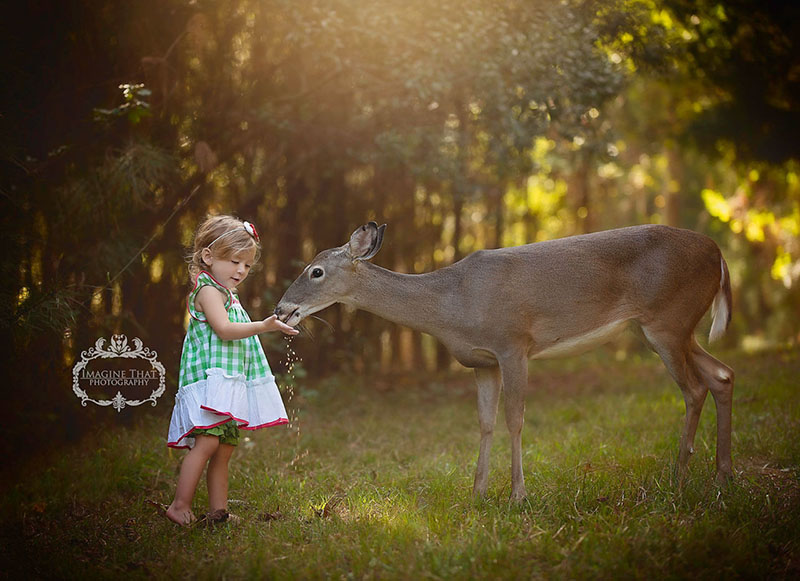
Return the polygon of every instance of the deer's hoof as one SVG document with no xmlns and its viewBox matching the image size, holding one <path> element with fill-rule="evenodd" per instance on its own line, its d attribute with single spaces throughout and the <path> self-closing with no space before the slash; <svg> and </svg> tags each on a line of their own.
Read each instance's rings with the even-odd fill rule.
<svg viewBox="0 0 800 581">
<path fill-rule="evenodd" d="M 734 480 L 733 471 L 726 471 L 718 470 L 716 474 L 715 482 L 716 486 L 721 487 L 726 487 L 732 484 Z"/>
</svg>

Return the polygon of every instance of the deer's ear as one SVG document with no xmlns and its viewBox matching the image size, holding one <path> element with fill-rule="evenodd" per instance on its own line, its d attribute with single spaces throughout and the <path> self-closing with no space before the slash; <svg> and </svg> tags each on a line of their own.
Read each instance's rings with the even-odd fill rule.
<svg viewBox="0 0 800 581">
<path fill-rule="evenodd" d="M 372 221 L 360 227 L 354 231 L 347 246 L 349 255 L 354 261 L 359 260 L 368 260 L 375 256 L 381 248 L 386 224 L 379 226 L 376 222 Z"/>
</svg>

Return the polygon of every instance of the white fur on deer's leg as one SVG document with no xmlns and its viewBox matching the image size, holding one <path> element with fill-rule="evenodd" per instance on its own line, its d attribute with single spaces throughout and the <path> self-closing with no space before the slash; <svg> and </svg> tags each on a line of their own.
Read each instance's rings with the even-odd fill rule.
<svg viewBox="0 0 800 581">
<path fill-rule="evenodd" d="M 476 469 L 473 490 L 473 496 L 477 498 L 485 497 L 488 486 L 489 462 L 501 386 L 500 370 L 498 366 L 490 368 L 475 368 L 475 377 L 477 386 L 478 416 L 481 434 L 479 454 Z"/>
<path fill-rule="evenodd" d="M 694 341 L 692 347 L 692 354 L 699 372 L 708 386 L 714 400 L 717 413 L 716 478 L 717 484 L 723 485 L 729 482 L 733 475 L 731 453 L 732 405 L 734 382 L 734 371 L 709 354 Z"/>
<path fill-rule="evenodd" d="M 526 496 L 526 492 L 523 473 L 521 437 L 524 418 L 525 401 L 524 400 L 525 390 L 527 386 L 527 359 L 523 356 L 504 361 L 501 366 L 504 397 L 506 423 L 509 431 L 511 446 L 511 501 L 522 501 Z"/>
</svg>

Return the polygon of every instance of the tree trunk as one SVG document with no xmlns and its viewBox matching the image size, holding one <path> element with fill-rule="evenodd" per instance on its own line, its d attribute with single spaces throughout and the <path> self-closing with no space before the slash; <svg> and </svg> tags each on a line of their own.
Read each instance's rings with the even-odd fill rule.
<svg viewBox="0 0 800 581">
<path fill-rule="evenodd" d="M 594 228 L 590 194 L 592 157 L 588 151 L 580 151 L 576 153 L 576 169 L 572 176 L 568 187 L 571 199 L 575 210 L 576 218 L 576 227 L 577 233 L 585 233 L 593 231 Z"/>
<path fill-rule="evenodd" d="M 667 150 L 668 165 L 664 182 L 663 193 L 665 200 L 665 207 L 664 211 L 665 221 L 668 226 L 679 227 L 681 223 L 682 196 L 678 184 L 682 183 L 682 162 L 678 152 L 673 146 Z"/>
</svg>

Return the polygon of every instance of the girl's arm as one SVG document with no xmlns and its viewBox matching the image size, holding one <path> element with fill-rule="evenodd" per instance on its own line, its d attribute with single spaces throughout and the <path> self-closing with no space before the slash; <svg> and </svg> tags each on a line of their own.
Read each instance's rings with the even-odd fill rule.
<svg viewBox="0 0 800 581">
<path fill-rule="evenodd" d="M 195 307 L 204 313 L 208 322 L 219 338 L 225 341 L 243 339 L 260 333 L 279 330 L 288 335 L 297 335 L 299 331 L 285 324 L 277 319 L 275 314 L 261 321 L 256 321 L 248 323 L 240 323 L 228 321 L 228 314 L 225 308 L 225 299 L 219 290 L 211 286 L 204 286 L 198 292 L 195 298 Z"/>
</svg>

